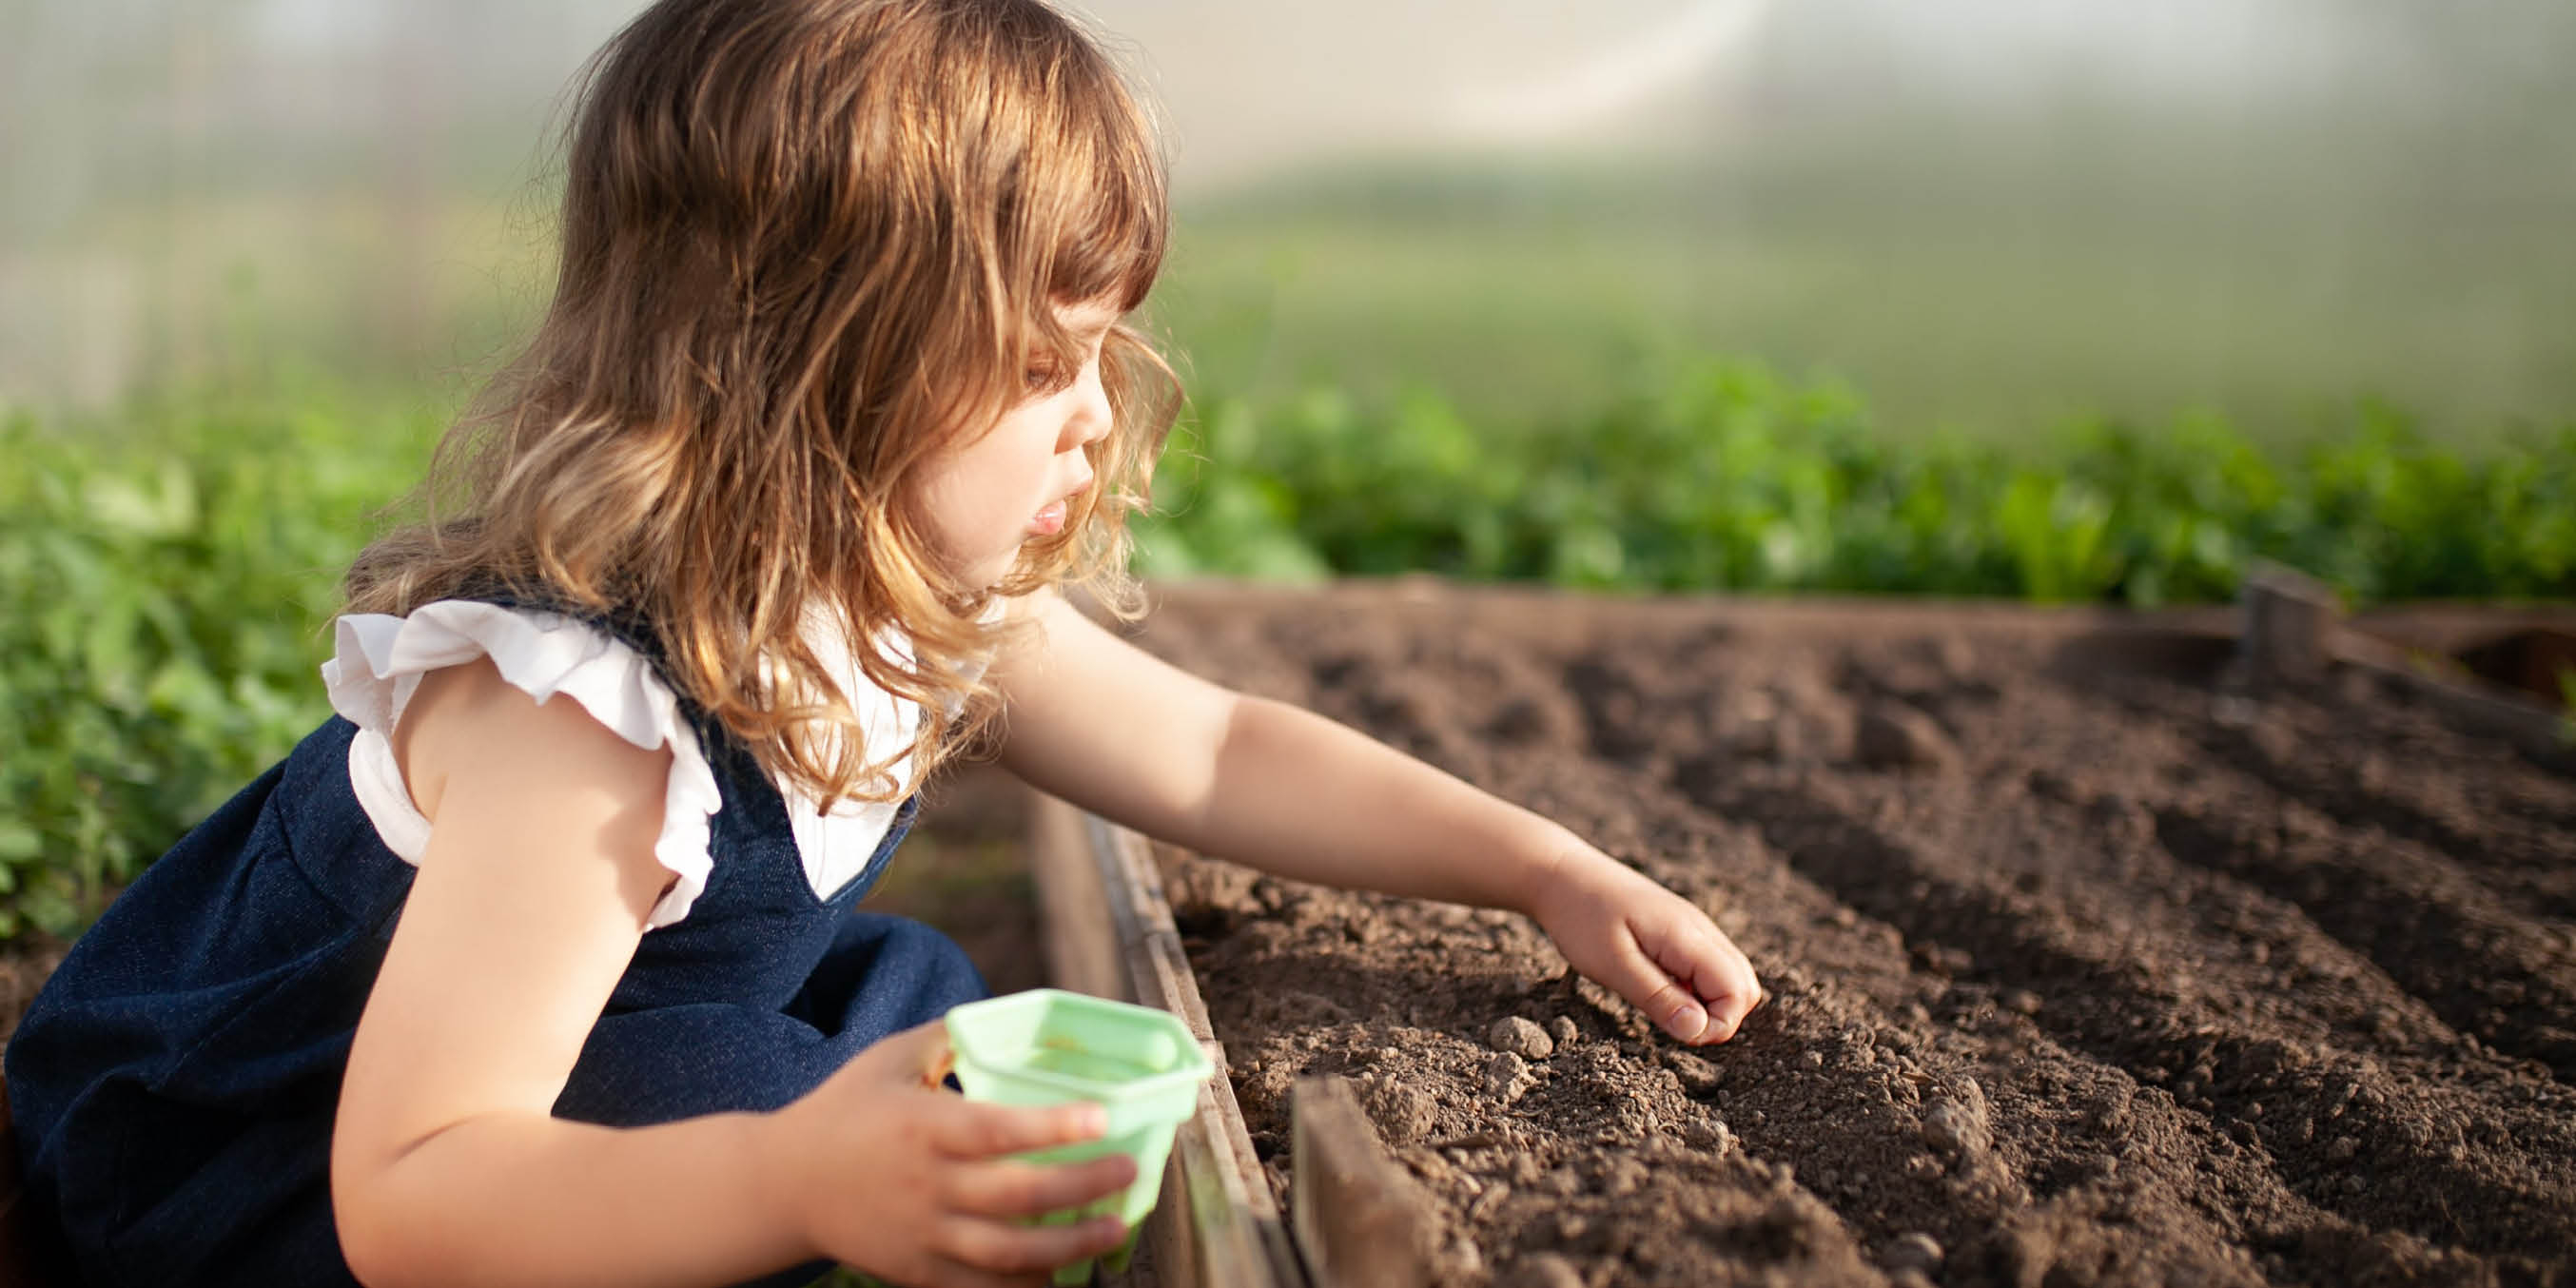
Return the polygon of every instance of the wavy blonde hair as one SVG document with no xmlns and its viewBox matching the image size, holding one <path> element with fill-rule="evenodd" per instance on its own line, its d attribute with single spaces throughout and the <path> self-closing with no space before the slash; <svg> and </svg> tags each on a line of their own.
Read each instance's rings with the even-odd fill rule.
<svg viewBox="0 0 2576 1288">
<path fill-rule="evenodd" d="M 496 592 L 639 624 L 673 687 L 746 747 L 771 776 L 824 802 L 905 796 L 998 715 L 998 697 L 973 666 L 1026 626 L 986 619 L 993 598 L 1078 582 L 1123 616 L 1135 613 L 1125 518 L 1146 506 L 1151 470 L 1178 404 L 1172 371 L 1135 329 L 1113 328 L 1102 362 L 1115 428 L 1086 449 L 1099 484 L 1076 499 L 1062 534 L 1030 543 L 1001 585 L 969 586 L 944 568 L 909 496 L 919 469 L 987 428 L 1021 397 L 1032 365 L 1080 363 L 1056 306 L 1103 299 L 1135 309 L 1156 277 L 1169 235 L 1164 168 L 1151 124 L 1097 45 L 1038 0 L 660 0 L 614 37 L 587 66 L 570 126 L 558 285 L 539 328 L 453 424 L 413 502 L 427 517 L 370 545 L 345 579 L 347 611 L 401 613 L 438 598 Z M 805 624 L 812 617 L 853 641 L 904 641 L 850 649 L 868 681 L 921 707 L 910 746 L 873 748 Z"/>
</svg>

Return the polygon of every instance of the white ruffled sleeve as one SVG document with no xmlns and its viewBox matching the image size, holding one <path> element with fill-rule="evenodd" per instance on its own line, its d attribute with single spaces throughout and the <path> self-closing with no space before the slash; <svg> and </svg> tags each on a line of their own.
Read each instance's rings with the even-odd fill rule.
<svg viewBox="0 0 2576 1288">
<path fill-rule="evenodd" d="M 668 747 L 674 755 L 654 857 L 677 878 L 649 915 L 647 930 L 680 921 L 705 887 L 710 868 L 710 820 L 722 803 L 711 768 L 673 693 L 635 649 L 596 628 L 560 614 L 461 600 L 442 600 L 423 605 L 406 616 L 350 613 L 336 620 L 335 656 L 320 668 L 334 709 L 359 727 L 349 753 L 350 778 L 358 801 L 390 851 L 416 866 L 425 851 L 430 829 L 402 780 L 388 739 L 426 672 L 488 656 L 504 680 L 542 703 L 559 693 L 570 697 L 601 724 L 637 748 Z"/>
</svg>

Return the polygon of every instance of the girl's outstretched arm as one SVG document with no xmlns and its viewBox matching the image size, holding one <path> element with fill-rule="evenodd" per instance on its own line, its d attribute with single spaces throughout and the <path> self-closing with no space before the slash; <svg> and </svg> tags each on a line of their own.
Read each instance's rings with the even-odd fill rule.
<svg viewBox="0 0 2576 1288">
<path fill-rule="evenodd" d="M 1163 663 L 1091 622 L 1058 595 L 1040 594 L 1025 603 L 1044 629 L 1031 643 L 997 661 L 993 674 L 1008 703 L 1001 760 L 1031 784 L 1151 835 L 1298 879 L 1521 911 L 1546 928 L 1573 966 L 1620 994 L 1683 1042 L 1726 1041 L 1762 995 L 1748 959 L 1699 909 L 1553 823 L 1348 728 L 1289 704 L 1238 694 Z"/>
<path fill-rule="evenodd" d="M 716 1285 L 831 1256 L 908 1283 L 993 1285 L 1110 1248 L 1121 1236 L 1114 1219 L 1036 1230 L 1011 1218 L 1067 1207 L 1128 1183 L 1130 1160 L 1041 1170 L 999 1156 L 1098 1134 L 1095 1106 L 1005 1110 L 934 1089 L 946 1056 L 942 1031 L 928 1025 L 874 1047 L 803 1099 L 777 1112 L 724 1114 L 622 1130 L 550 1117 L 583 1043 L 635 949 L 669 875 L 653 858 L 671 752 L 630 746 L 567 699 L 539 704 L 502 680 L 487 661 L 431 672 L 396 729 L 396 749 L 415 802 L 432 821 L 431 838 L 356 1034 L 332 1138 L 331 1195 L 344 1256 L 367 1284 Z"/>
</svg>

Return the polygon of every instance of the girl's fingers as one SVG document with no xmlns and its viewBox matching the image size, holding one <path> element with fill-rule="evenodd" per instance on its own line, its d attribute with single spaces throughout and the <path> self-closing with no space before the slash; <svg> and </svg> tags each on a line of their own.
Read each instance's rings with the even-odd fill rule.
<svg viewBox="0 0 2576 1288">
<path fill-rule="evenodd" d="M 1621 995 L 1664 1031 L 1683 1042 L 1696 1042 L 1709 1025 L 1708 1013 L 1692 990 L 1657 963 L 1625 928 L 1613 936 L 1611 969 L 1598 981 Z"/>
<path fill-rule="evenodd" d="M 1052 1166 L 1009 1161 L 965 1165 L 952 1169 L 947 1195 L 950 1206 L 959 1211 L 990 1217 L 1038 1216 L 1073 1208 L 1123 1190 L 1136 1179 L 1136 1163 L 1126 1155 L 1114 1155 L 1077 1164 Z"/>
<path fill-rule="evenodd" d="M 1114 1250 L 1125 1240 L 1126 1225 L 1115 1217 L 1095 1217 L 1073 1224 L 1033 1226 L 965 1216 L 945 1217 L 932 1236 L 932 1248 L 967 1270 L 989 1275 L 1012 1276 L 1046 1272 L 1067 1264 Z"/>
<path fill-rule="evenodd" d="M 1686 916 L 1629 923 L 1630 936 L 1645 974 L 1636 991 L 1621 990 L 1664 1030 L 1685 1043 L 1696 1045 L 1729 1040 L 1760 998 L 1760 989 L 1748 959 L 1694 908 Z"/>
<path fill-rule="evenodd" d="M 1106 1110 L 1097 1103 L 1080 1103 L 1041 1107 L 1008 1107 L 950 1097 L 939 1102 L 931 1128 L 931 1141 L 942 1153 L 956 1159 L 977 1160 L 1097 1139 L 1106 1129 Z"/>
<path fill-rule="evenodd" d="M 1763 996 L 1749 960 L 1729 941 L 1715 931 L 1686 928 L 1669 934 L 1662 944 L 1648 946 L 1649 954 L 1673 976 L 1686 981 L 1707 1008 L 1707 1025 L 1700 1034 L 1685 1041 L 1722 1042 L 1730 1039 Z"/>
</svg>

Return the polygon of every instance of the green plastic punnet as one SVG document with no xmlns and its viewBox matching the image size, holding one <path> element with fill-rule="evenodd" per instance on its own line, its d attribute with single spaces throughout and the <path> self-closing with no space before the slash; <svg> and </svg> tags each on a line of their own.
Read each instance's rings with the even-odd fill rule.
<svg viewBox="0 0 2576 1288">
<path fill-rule="evenodd" d="M 1128 1242 L 1105 1260 L 1112 1271 L 1124 1268 L 1143 1218 L 1154 1206 L 1176 1127 L 1196 1110 L 1199 1089 L 1213 1074 L 1213 1065 L 1178 1017 L 1156 1009 L 1053 989 L 1036 989 L 955 1007 L 945 1017 L 958 1080 L 967 1097 L 1004 1105 L 1036 1106 L 1089 1101 L 1105 1106 L 1108 1127 L 1097 1140 L 1024 1154 L 1035 1162 L 1076 1162 L 1121 1152 L 1136 1161 L 1136 1179 L 1123 1194 L 1112 1194 L 1085 1207 L 1049 1214 L 1044 1222 L 1068 1222 L 1115 1212 L 1129 1228 Z M 1088 1259 L 1056 1270 L 1056 1285 L 1085 1284 L 1094 1270 Z"/>
</svg>

